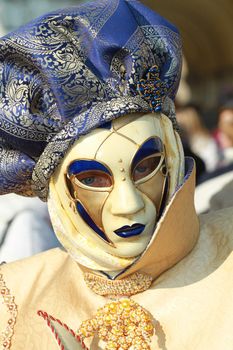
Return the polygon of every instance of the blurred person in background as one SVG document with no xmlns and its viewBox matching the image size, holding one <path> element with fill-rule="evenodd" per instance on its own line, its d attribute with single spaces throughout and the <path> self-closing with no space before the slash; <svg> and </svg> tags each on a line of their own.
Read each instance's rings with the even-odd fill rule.
<svg viewBox="0 0 233 350">
<path fill-rule="evenodd" d="M 200 213 L 207 212 L 213 210 L 225 208 L 233 206 L 233 130 L 233 99 L 230 99 L 221 106 L 218 117 L 218 128 L 215 133 L 215 137 L 222 152 L 222 159 L 217 169 L 201 177 L 201 184 L 196 188 L 195 195 L 195 204 L 197 212 Z"/>
<path fill-rule="evenodd" d="M 51 226 L 46 204 L 41 201 L 37 198 L 32 198 L 24 197 L 14 194 L 8 194 L 0 197 L 0 205 L 1 209 L 0 214 L 0 261 L 4 261 L 9 262 L 33 255 L 42 251 L 50 249 L 60 245 L 59 244 Z"/>
<path fill-rule="evenodd" d="M 218 120 L 218 128 L 216 137 L 223 152 L 223 165 L 227 165 L 233 162 L 233 99 L 231 99 L 222 106 L 221 107 L 219 111 Z"/>
<path fill-rule="evenodd" d="M 207 172 L 211 172 L 217 168 L 221 159 L 221 153 L 217 143 L 213 137 L 208 129 L 204 126 L 200 116 L 200 112 L 198 107 L 189 103 L 188 105 L 181 107 L 177 110 L 177 119 L 180 126 L 188 141 L 190 148 L 194 154 L 198 156 L 204 161 Z"/>
<path fill-rule="evenodd" d="M 182 146 L 183 144 L 184 155 L 187 157 L 191 157 L 195 160 L 196 168 L 196 183 L 198 184 L 203 175 L 206 173 L 206 167 L 204 161 L 196 154 L 191 150 L 188 137 L 186 132 L 180 125 L 179 133 L 181 138 Z"/>
</svg>

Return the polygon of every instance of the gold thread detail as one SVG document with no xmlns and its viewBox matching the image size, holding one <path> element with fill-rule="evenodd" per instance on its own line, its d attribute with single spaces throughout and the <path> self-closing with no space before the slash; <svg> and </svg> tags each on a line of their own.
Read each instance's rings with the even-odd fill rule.
<svg viewBox="0 0 233 350">
<path fill-rule="evenodd" d="M 155 329 L 151 315 L 137 303 L 130 299 L 124 298 L 107 304 L 103 307 L 98 309 L 94 318 L 84 321 L 81 325 L 77 332 L 79 337 L 83 340 L 96 334 L 97 334 L 100 339 L 106 343 L 105 350 L 126 350 L 130 349 L 137 350 L 150 350 L 151 337 L 153 336 Z"/>
<path fill-rule="evenodd" d="M 86 283 L 89 288 L 99 295 L 106 296 L 131 296 L 138 293 L 142 292 L 148 289 L 151 285 L 152 281 L 152 277 L 146 274 L 141 273 L 137 272 L 123 279 L 119 280 L 109 280 L 103 277 L 94 274 L 89 272 L 84 273 L 84 278 Z"/>
<path fill-rule="evenodd" d="M 0 274 L 0 293 L 3 299 L 3 303 L 7 306 L 7 310 L 10 316 L 7 322 L 7 324 L 6 328 L 1 334 L 0 341 L 0 345 L 1 345 L 3 350 L 5 350 L 10 349 L 11 345 L 11 341 L 14 331 L 14 327 L 16 322 L 17 314 L 17 306 L 15 303 L 14 297 L 12 296 L 11 295 L 10 290 L 6 287 L 4 279 L 2 274 Z"/>
</svg>

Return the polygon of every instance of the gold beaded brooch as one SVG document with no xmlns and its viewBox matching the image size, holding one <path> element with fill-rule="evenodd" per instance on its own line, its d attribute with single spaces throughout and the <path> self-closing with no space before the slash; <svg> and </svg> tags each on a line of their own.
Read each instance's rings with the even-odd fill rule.
<svg viewBox="0 0 233 350">
<path fill-rule="evenodd" d="M 151 350 L 150 344 L 151 342 L 151 338 L 154 333 L 154 326 L 152 316 L 138 304 L 131 299 L 124 298 L 107 304 L 103 307 L 98 309 L 96 314 L 92 319 L 83 321 L 78 331 L 78 336 L 83 340 L 96 334 L 98 335 L 99 339 L 103 341 L 106 345 L 104 349 L 107 350 Z"/>
</svg>

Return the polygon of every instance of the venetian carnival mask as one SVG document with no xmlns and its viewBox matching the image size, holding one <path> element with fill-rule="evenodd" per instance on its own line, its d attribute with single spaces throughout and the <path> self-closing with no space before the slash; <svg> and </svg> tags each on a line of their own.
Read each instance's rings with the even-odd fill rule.
<svg viewBox="0 0 233 350">
<path fill-rule="evenodd" d="M 104 126 L 93 131 L 77 140 L 65 157 L 62 163 L 55 173 L 50 182 L 49 209 L 54 228 L 60 241 L 76 260 L 85 266 L 100 270 L 113 271 L 121 270 L 130 265 L 145 250 L 153 235 L 156 224 L 166 203 L 180 180 L 180 161 L 176 155 L 179 147 L 171 123 L 166 116 L 160 116 L 160 114 L 134 114 L 121 117 Z M 169 134 L 170 140 L 170 144 L 166 143 Z"/>
</svg>

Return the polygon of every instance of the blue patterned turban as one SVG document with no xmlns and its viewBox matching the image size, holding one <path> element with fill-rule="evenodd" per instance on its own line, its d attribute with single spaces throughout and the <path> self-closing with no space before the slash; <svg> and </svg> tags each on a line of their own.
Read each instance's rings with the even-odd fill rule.
<svg viewBox="0 0 233 350">
<path fill-rule="evenodd" d="M 93 2 L 47 14 L 3 37 L 0 42 L 0 194 L 12 192 L 24 195 L 37 195 L 44 201 L 47 197 L 49 179 L 69 148 L 79 137 L 115 118 L 130 113 L 151 111 L 148 102 L 138 94 L 136 86 L 138 81 L 144 76 L 147 69 L 155 65 L 159 67 L 161 80 L 166 86 L 166 96 L 162 111 L 172 118 L 171 102 L 175 96 L 179 82 L 181 66 L 181 41 L 177 29 L 163 18 L 135 0 L 98 0 Z"/>
</svg>

